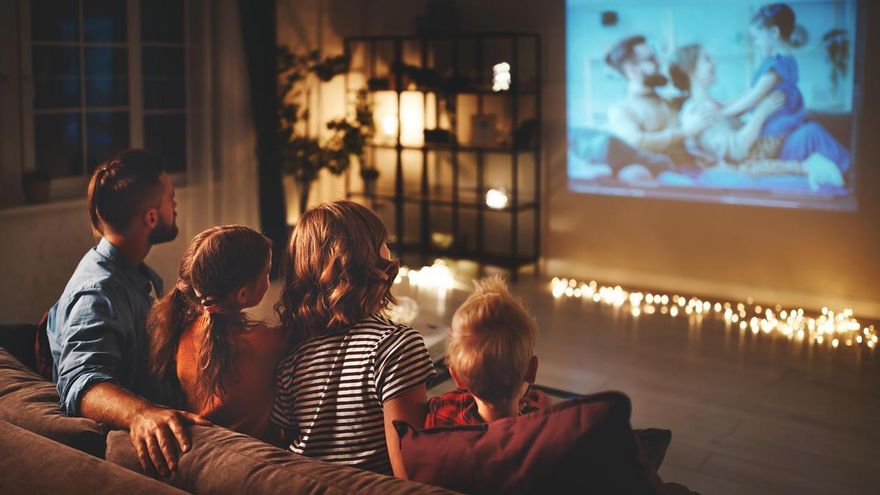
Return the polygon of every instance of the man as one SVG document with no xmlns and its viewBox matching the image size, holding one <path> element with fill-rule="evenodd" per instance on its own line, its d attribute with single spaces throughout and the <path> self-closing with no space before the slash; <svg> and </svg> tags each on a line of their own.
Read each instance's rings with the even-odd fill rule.
<svg viewBox="0 0 880 495">
<path fill-rule="evenodd" d="M 680 127 L 677 112 L 670 103 L 657 94 L 656 89 L 667 84 L 667 79 L 660 71 L 660 66 L 653 50 L 647 43 L 644 36 L 637 35 L 622 39 L 606 54 L 606 63 L 626 78 L 628 82 L 627 97 L 610 108 L 608 115 L 608 129 L 628 144 L 641 150 L 666 154 L 677 164 L 688 163 L 692 160 L 683 148 L 683 141 L 698 134 L 711 123 L 710 113 L 701 113 L 685 128 Z"/>
<path fill-rule="evenodd" d="M 88 204 L 93 229 L 102 239 L 81 260 L 59 300 L 49 311 L 47 329 L 61 405 L 68 415 L 87 417 L 110 426 L 129 429 L 132 442 L 145 469 L 151 464 L 164 476 L 176 468 L 178 451 L 188 452 L 190 446 L 185 424 L 211 424 L 194 414 L 157 406 L 143 397 L 158 398 L 147 369 L 148 343 L 146 319 L 154 297 L 162 294 L 162 283 L 158 275 L 143 263 L 152 246 L 173 240 L 177 234 L 174 188 L 158 157 L 143 150 L 130 150 L 99 166 L 92 175 L 88 190 Z"/>
</svg>

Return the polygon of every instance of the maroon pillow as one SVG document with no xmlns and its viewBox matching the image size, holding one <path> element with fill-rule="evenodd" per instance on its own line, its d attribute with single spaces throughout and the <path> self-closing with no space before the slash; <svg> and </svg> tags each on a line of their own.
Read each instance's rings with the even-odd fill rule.
<svg viewBox="0 0 880 495">
<path fill-rule="evenodd" d="M 605 392 L 565 402 L 546 410 L 481 425 L 442 427 L 423 430 L 416 429 L 403 422 L 394 422 L 401 439 L 401 449 L 409 479 L 468 493 L 656 493 L 650 470 L 644 466 L 630 424 L 631 403 L 627 396 L 618 392 Z"/>
</svg>

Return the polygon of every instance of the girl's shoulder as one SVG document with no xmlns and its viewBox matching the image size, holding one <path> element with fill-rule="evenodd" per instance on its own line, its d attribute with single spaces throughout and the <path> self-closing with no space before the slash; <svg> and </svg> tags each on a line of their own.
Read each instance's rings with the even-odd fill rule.
<svg viewBox="0 0 880 495">
<path fill-rule="evenodd" d="M 786 80 L 797 76 L 798 65 L 794 56 L 789 54 L 776 54 L 765 59 L 756 73 L 756 78 L 770 71 L 775 72 L 781 79 Z"/>
<path fill-rule="evenodd" d="M 263 348 L 275 348 L 286 344 L 288 340 L 288 334 L 283 326 L 270 326 L 264 323 L 259 323 L 249 327 L 239 335 L 241 338 L 251 344 Z"/>
</svg>

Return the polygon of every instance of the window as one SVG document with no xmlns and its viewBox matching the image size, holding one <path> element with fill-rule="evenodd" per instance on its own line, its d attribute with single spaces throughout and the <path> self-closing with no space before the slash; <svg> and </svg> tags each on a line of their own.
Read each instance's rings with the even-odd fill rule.
<svg viewBox="0 0 880 495">
<path fill-rule="evenodd" d="M 119 151 L 131 147 L 144 147 L 163 155 L 171 171 L 184 171 L 186 166 L 186 112 L 184 0 L 30 0 L 22 10 L 22 36 L 26 52 L 23 57 L 24 75 L 31 74 L 33 106 L 25 109 L 25 167 L 45 171 L 54 179 L 70 178 L 81 188 L 82 181 L 100 163 Z"/>
</svg>

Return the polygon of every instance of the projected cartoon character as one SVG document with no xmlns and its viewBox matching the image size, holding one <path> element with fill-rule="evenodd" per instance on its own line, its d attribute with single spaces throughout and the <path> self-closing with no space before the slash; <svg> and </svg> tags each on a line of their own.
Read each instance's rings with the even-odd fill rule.
<svg viewBox="0 0 880 495">
<path fill-rule="evenodd" d="M 729 117 L 736 117 L 757 109 L 763 99 L 776 90 L 785 96 L 784 105 L 766 118 L 752 150 L 754 156 L 787 160 L 804 161 L 816 152 L 833 162 L 843 174 L 850 168 L 850 153 L 818 123 L 806 120 L 803 97 L 798 86 L 798 63 L 789 50 L 804 43 L 796 33 L 796 16 L 794 10 L 785 3 L 773 3 L 762 6 L 751 19 L 750 34 L 754 50 L 765 58 L 753 77 L 751 89 L 724 109 L 723 114 Z"/>
<path fill-rule="evenodd" d="M 685 164 L 693 161 L 683 148 L 683 140 L 697 135 L 711 124 L 713 117 L 709 112 L 697 113 L 687 122 L 687 126 L 680 126 L 677 112 L 671 103 L 658 95 L 657 88 L 666 85 L 669 80 L 660 72 L 660 65 L 653 49 L 648 45 L 644 36 L 635 34 L 617 42 L 606 55 L 605 62 L 627 79 L 627 96 L 610 107 L 608 114 L 608 130 L 629 145 L 641 150 L 665 154 L 676 164 Z M 629 172 L 651 174 L 644 166 L 641 171 L 633 166 L 620 172 L 621 176 Z"/>
<path fill-rule="evenodd" d="M 680 113 L 682 125 L 687 126 L 690 121 L 708 114 L 713 116 L 713 123 L 686 143 L 688 151 L 708 167 L 729 168 L 754 176 L 781 175 L 807 175 L 811 189 L 816 190 L 822 185 L 843 186 L 843 178 L 835 163 L 820 153 L 814 152 L 803 160 L 783 159 L 761 156 L 764 151 L 756 147 L 769 120 L 780 113 L 786 105 L 786 96 L 781 90 L 773 90 L 759 100 L 752 111 L 749 119 L 744 122 L 738 117 L 723 117 L 723 104 L 711 97 L 711 88 L 716 81 L 715 62 L 705 48 L 697 43 L 680 47 L 675 51 L 669 66 L 669 73 L 673 83 L 686 98 Z"/>
</svg>

